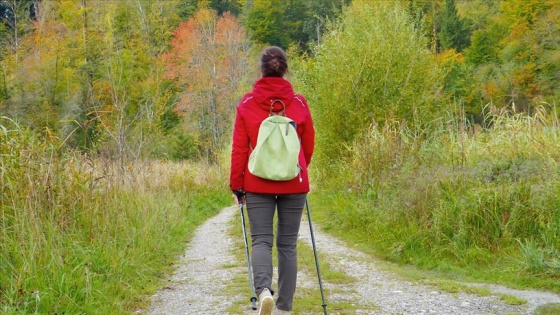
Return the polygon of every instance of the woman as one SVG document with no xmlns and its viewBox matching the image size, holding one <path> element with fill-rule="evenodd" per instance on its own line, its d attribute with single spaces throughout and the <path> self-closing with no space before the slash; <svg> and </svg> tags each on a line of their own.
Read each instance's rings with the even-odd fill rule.
<svg viewBox="0 0 560 315">
<path fill-rule="evenodd" d="M 256 81 L 251 92 L 244 96 L 238 105 L 233 135 L 233 143 L 231 161 L 230 186 L 236 203 L 245 202 L 249 219 L 252 242 L 252 260 L 255 290 L 259 297 L 259 315 L 270 315 L 274 306 L 272 283 L 273 269 L 272 265 L 273 219 L 276 209 L 278 218 L 276 243 L 278 254 L 278 291 L 274 314 L 290 314 L 297 279 L 297 253 L 296 246 L 302 213 L 309 190 L 308 167 L 313 154 L 315 133 L 309 108 L 304 97 L 294 93 L 291 83 L 283 78 L 288 69 L 286 54 L 281 48 L 273 46 L 263 49 L 260 62 L 262 77 Z M 259 178 L 248 171 L 248 161 L 251 149 L 256 146 L 259 127 L 262 121 L 270 115 L 271 103 L 273 112 L 281 112 L 283 103 L 285 108 L 284 115 L 296 122 L 296 130 L 301 142 L 299 157 L 300 174 L 295 179 L 284 181 L 275 181 Z"/>
</svg>

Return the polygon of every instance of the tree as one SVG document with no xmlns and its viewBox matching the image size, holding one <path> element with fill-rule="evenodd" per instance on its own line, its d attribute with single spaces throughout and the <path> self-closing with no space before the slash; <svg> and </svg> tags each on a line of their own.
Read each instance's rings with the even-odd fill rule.
<svg viewBox="0 0 560 315">
<path fill-rule="evenodd" d="M 470 44 L 470 33 L 464 20 L 459 17 L 456 6 L 455 0 L 445 0 L 444 6 L 439 18 L 440 29 L 439 34 L 439 40 L 443 50 L 454 49 L 458 52 L 460 52 Z"/>
<path fill-rule="evenodd" d="M 284 17 L 286 2 L 282 0 L 254 0 L 253 4 L 246 18 L 245 25 L 251 32 L 251 38 L 258 43 L 278 46 L 287 49 L 290 44 L 290 39 L 287 22 Z"/>
<path fill-rule="evenodd" d="M 12 69 L 7 69 L 4 63 L 2 70 L 2 84 L 0 84 L 0 98 L 8 101 L 0 105 L 0 109 L 4 109 L 8 113 L 15 115 L 19 114 L 20 110 L 14 107 L 9 100 L 9 95 L 10 91 L 7 84 L 8 78 L 8 73 L 14 71 L 19 66 L 20 56 L 20 46 L 23 37 L 31 31 L 31 22 L 36 16 L 36 8 L 38 0 L 4 0 L 0 2 L 0 61 L 4 59 L 6 54 L 13 56 Z"/>
<path fill-rule="evenodd" d="M 308 45 L 310 41 L 320 42 L 322 34 L 324 33 L 329 22 L 334 22 L 338 16 L 342 13 L 343 9 L 351 3 L 351 0 L 309 0 L 305 1 L 307 13 L 303 21 L 303 31 L 306 35 L 308 40 L 308 44 L 302 47 L 305 50 L 309 50 L 310 45 Z"/>
<path fill-rule="evenodd" d="M 494 16 L 490 17 L 485 27 L 475 31 L 472 38 L 472 44 L 465 52 L 466 61 L 476 66 L 474 73 L 477 79 L 480 97 L 474 99 L 475 102 L 492 105 L 498 108 L 503 108 L 507 107 L 516 111 L 523 111 L 530 112 L 533 106 L 547 102 L 552 103 L 560 90 L 557 86 L 558 74 L 558 61 L 555 57 L 560 49 L 559 39 L 560 26 L 556 20 L 559 14 L 559 9 L 555 0 L 503 0 L 500 5 L 498 13 Z"/>
<path fill-rule="evenodd" d="M 192 19 L 185 23 L 181 23 L 174 33 L 170 51 L 162 56 L 166 64 L 166 77 L 176 82 L 181 90 L 180 98 L 174 109 L 184 117 L 186 130 L 197 135 L 198 143 L 203 153 L 203 157 L 210 161 L 214 161 L 217 153 L 225 143 L 226 139 L 225 135 L 230 129 L 236 103 L 241 96 L 239 88 L 244 84 L 249 70 L 248 57 L 250 46 L 249 42 L 245 35 L 245 31 L 232 15 L 227 13 L 220 17 L 213 11 L 206 9 L 201 9 Z"/>
<path fill-rule="evenodd" d="M 472 41 L 471 46 L 464 52 L 469 62 L 476 65 L 479 65 L 491 62 L 498 62 L 499 45 L 498 47 L 499 40 L 500 39 L 492 35 L 496 34 L 488 30 L 478 30 L 473 33 L 471 40 Z"/>
<path fill-rule="evenodd" d="M 66 110 L 65 106 L 75 95 L 75 87 L 80 84 L 74 80 L 80 60 L 76 63 L 81 54 L 75 49 L 76 45 L 75 37 L 68 35 L 72 33 L 71 24 L 64 24 L 54 19 L 53 11 L 60 7 L 58 3 L 49 2 L 42 4 L 37 21 L 32 24 L 32 31 L 18 38 L 17 53 L 10 54 L 3 62 L 7 74 L 6 83 L 10 91 L 6 103 L 14 110 L 9 114 L 21 117 L 26 123 L 40 129 L 47 127 L 54 131 L 59 131 L 59 121 L 65 117 Z"/>
<path fill-rule="evenodd" d="M 36 10 L 38 0 L 4 0 L 0 2 L 0 22 L 6 28 L 10 30 L 7 36 L 16 47 L 19 44 L 20 38 L 30 30 L 29 22 L 35 18 L 37 13 Z"/>
<path fill-rule="evenodd" d="M 326 21 L 335 19 L 339 14 L 344 6 L 351 2 L 350 0 L 293 0 L 289 1 L 273 0 L 254 0 L 245 6 L 245 25 L 251 31 L 252 39 L 259 44 L 264 44 L 280 46 L 286 49 L 289 47 L 294 46 L 303 51 L 309 52 L 311 43 L 317 41 L 325 29 Z"/>
<path fill-rule="evenodd" d="M 408 10 L 413 20 L 415 27 L 419 29 L 428 40 L 428 46 L 435 55 L 439 50 L 438 32 L 439 28 L 437 19 L 443 0 L 406 0 Z"/>
<path fill-rule="evenodd" d="M 104 4 L 92 2 L 91 7 L 96 9 L 91 11 L 92 29 L 91 35 L 98 37 L 96 41 L 97 45 L 91 45 L 90 51 L 94 58 L 91 65 L 95 67 L 93 86 L 93 111 L 98 125 L 99 141 L 104 142 L 98 149 L 109 157 L 117 159 L 123 167 L 126 160 L 131 158 L 135 159 L 143 157 L 150 153 L 163 137 L 160 119 L 167 111 L 173 98 L 171 86 L 163 79 L 164 66 L 158 55 L 162 48 L 157 46 L 165 41 L 167 34 L 165 30 L 175 23 L 173 11 L 178 1 L 164 0 L 132 0 L 107 3 L 102 0 L 98 0 Z"/>
<path fill-rule="evenodd" d="M 211 0 L 210 3 L 210 8 L 216 11 L 219 16 L 221 16 L 228 12 L 234 16 L 236 16 L 240 13 L 242 9 L 242 5 L 240 1 L 234 0 Z"/>
<path fill-rule="evenodd" d="M 492 17 L 497 15 L 499 11 L 501 1 L 489 0 L 461 0 L 456 2 L 458 12 L 460 12 L 460 16 L 464 19 L 468 21 L 470 26 L 471 31 L 475 31 L 481 29 L 483 29 L 487 26 L 488 22 Z"/>
<path fill-rule="evenodd" d="M 183 21 L 187 21 L 195 15 L 197 11 L 204 8 L 209 9 L 215 10 L 220 17 L 227 12 L 237 17 L 242 11 L 244 1 L 234 0 L 188 0 L 188 1 L 180 1 L 177 7 L 180 16 Z"/>
<path fill-rule="evenodd" d="M 547 101 L 550 103 L 560 98 L 560 88 L 557 83 L 560 82 L 560 7 L 556 6 L 551 6 L 547 11 L 535 24 L 533 28 L 533 34 L 536 45 L 532 45 L 532 52 L 535 56 L 535 62 L 537 66 L 536 72 L 536 83 L 543 95 L 537 101 Z"/>
<path fill-rule="evenodd" d="M 558 16 L 559 7 L 557 1 L 517 0 L 510 0 L 502 2 L 500 16 L 509 27 L 510 34 L 502 41 L 503 48 L 502 53 L 502 60 L 513 60 L 515 66 L 512 72 L 512 89 L 511 98 L 516 110 L 528 111 L 536 103 L 542 101 L 546 94 L 551 94 L 555 92 L 546 89 L 546 83 L 538 77 L 554 80 L 558 75 L 552 74 L 557 67 L 550 63 L 549 55 L 557 54 L 560 49 L 558 41 L 559 23 L 553 19 Z M 542 76 L 546 71 L 548 75 Z"/>
<path fill-rule="evenodd" d="M 9 54 L 1 62 L 5 77 L 5 87 L 9 92 L 4 103 L 18 109 L 7 113 L 38 129 L 47 127 L 70 146 L 102 152 L 123 162 L 127 157 L 139 157 L 146 153 L 148 144 L 153 144 L 162 133 L 160 119 L 170 106 L 172 95 L 162 77 L 163 67 L 157 56 L 165 48 L 172 33 L 168 31 L 177 20 L 174 10 L 178 2 L 174 0 L 126 0 L 108 3 L 103 0 L 57 1 L 41 1 L 32 31 L 19 38 L 18 53 Z"/>
</svg>

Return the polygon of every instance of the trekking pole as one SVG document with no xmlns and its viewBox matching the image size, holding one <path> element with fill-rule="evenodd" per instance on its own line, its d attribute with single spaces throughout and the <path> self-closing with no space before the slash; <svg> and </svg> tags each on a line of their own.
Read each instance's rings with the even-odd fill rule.
<svg viewBox="0 0 560 315">
<path fill-rule="evenodd" d="M 306 198 L 306 206 L 308 218 L 309 223 L 310 233 L 314 255 L 316 266 L 321 295 L 322 301 L 322 305 L 324 313 L 324 315 L 328 315 L 327 310 L 327 305 L 325 301 L 323 290 L 323 288 L 320 271 L 318 259 L 318 257 L 313 230 L 311 217 L 308 200 Z"/>
<path fill-rule="evenodd" d="M 251 308 L 256 311 L 257 307 L 256 302 L 257 300 L 253 283 L 253 278 L 250 258 L 246 231 L 244 214 L 243 209 L 243 204 L 240 199 L 239 206 L 240 211 L 242 227 L 244 239 L 246 259 L 247 264 L 248 268 L 248 273 L 249 281 L 251 292 L 251 296 L 250 300 L 251 304 Z"/>
</svg>

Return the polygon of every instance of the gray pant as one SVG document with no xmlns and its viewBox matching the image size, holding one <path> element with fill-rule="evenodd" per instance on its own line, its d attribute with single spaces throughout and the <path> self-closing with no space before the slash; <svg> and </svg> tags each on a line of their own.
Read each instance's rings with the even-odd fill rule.
<svg viewBox="0 0 560 315">
<path fill-rule="evenodd" d="M 288 311 L 292 310 L 292 305 L 297 279 L 297 242 L 302 213 L 307 194 L 298 194 L 276 195 L 247 193 L 246 198 L 247 210 L 250 224 L 252 243 L 252 260 L 255 289 L 258 296 L 264 288 L 271 290 L 273 272 L 272 261 L 273 229 L 273 219 L 276 208 L 278 211 L 278 220 L 276 236 L 276 243 L 278 254 L 278 297 L 276 303 L 277 308 Z"/>
</svg>

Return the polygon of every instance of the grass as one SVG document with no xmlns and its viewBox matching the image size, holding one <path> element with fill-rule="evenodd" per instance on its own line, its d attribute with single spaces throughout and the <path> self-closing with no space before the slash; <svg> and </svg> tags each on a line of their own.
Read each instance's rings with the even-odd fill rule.
<svg viewBox="0 0 560 315">
<path fill-rule="evenodd" d="M 334 167 L 340 174 L 327 177 L 322 170 L 314 173 L 319 180 L 319 187 L 311 196 L 316 218 L 325 231 L 336 235 L 364 251 L 386 260 L 404 265 L 411 265 L 464 281 L 488 282 L 508 285 L 515 288 L 531 288 L 559 293 L 560 264 L 560 155 L 558 123 L 546 123 L 534 118 L 518 115 L 495 117 L 490 128 L 473 134 L 452 121 L 439 131 L 419 135 L 410 133 L 406 128 L 390 126 L 371 130 L 351 147 L 352 156 Z"/>
<path fill-rule="evenodd" d="M 505 303 L 509 305 L 522 305 L 527 303 L 527 300 L 511 295 L 507 294 L 502 294 L 501 293 L 500 298 Z"/>
<path fill-rule="evenodd" d="M 533 313 L 536 315 L 553 315 L 560 314 L 560 304 L 547 304 L 542 306 L 541 306 Z"/>
<path fill-rule="evenodd" d="M 108 161 L 90 159 L 79 154 L 60 151 L 58 140 L 36 135 L 24 129 L 6 128 L 0 132 L 0 160 L 2 195 L 0 205 L 0 314 L 127 314 L 149 305 L 148 297 L 160 287 L 164 276 L 170 271 L 196 226 L 229 202 L 228 189 L 220 184 L 220 175 L 203 165 L 176 164 L 155 162 L 130 163 L 124 171 Z"/>
</svg>

